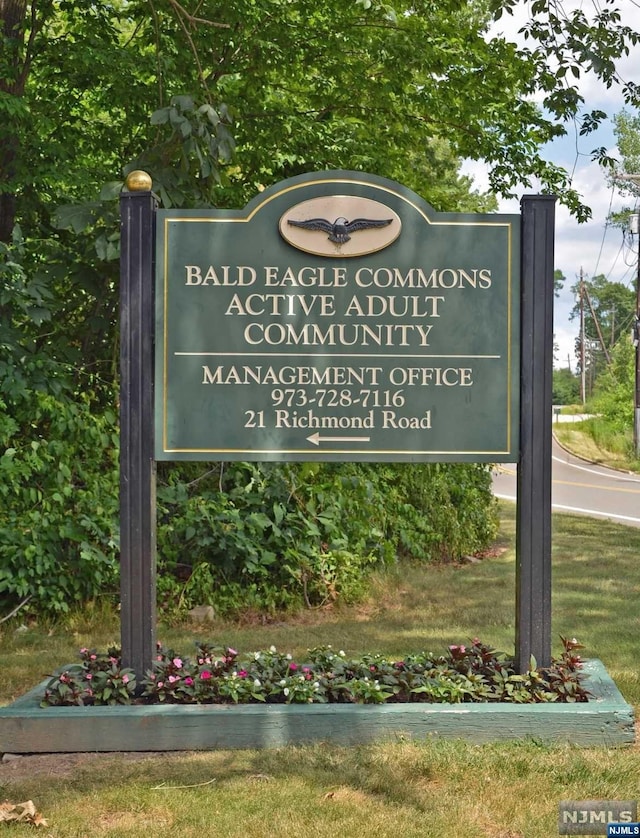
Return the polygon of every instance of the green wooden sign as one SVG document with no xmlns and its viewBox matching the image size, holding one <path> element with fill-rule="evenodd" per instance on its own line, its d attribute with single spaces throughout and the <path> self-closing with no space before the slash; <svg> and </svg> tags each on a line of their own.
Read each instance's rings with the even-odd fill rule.
<svg viewBox="0 0 640 838">
<path fill-rule="evenodd" d="M 393 182 L 361 173 L 337 171 L 292 178 L 263 192 L 243 210 L 159 211 L 157 219 L 155 414 L 156 459 L 395 461 L 514 461 L 518 460 L 519 396 L 520 215 L 439 214 L 413 192 Z"/>
</svg>

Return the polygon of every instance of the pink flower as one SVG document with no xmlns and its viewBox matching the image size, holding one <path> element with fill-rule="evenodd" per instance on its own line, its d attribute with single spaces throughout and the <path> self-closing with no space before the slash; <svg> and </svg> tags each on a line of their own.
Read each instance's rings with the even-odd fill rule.
<svg viewBox="0 0 640 838">
<path fill-rule="evenodd" d="M 248 674 L 246 670 L 242 669 L 238 671 L 238 677 L 245 678 L 247 675 Z"/>
<path fill-rule="evenodd" d="M 171 684 L 175 683 L 175 682 L 180 680 L 179 677 L 173 675 L 169 675 L 168 680 Z"/>
<path fill-rule="evenodd" d="M 125 673 L 122 677 L 122 681 L 124 685 L 125 684 L 129 683 L 129 676 L 126 674 Z"/>
<path fill-rule="evenodd" d="M 207 680 L 211 679 L 212 675 L 210 671 L 206 670 L 205 670 L 200 673 L 200 679 L 203 680 Z"/>
<path fill-rule="evenodd" d="M 177 657 L 175 658 L 174 658 L 172 662 L 175 667 L 177 668 L 181 668 L 183 664 L 183 662 L 181 658 Z"/>
<path fill-rule="evenodd" d="M 164 682 L 162 681 L 158 681 L 157 684 L 157 688 L 160 689 L 164 686 Z"/>
<path fill-rule="evenodd" d="M 194 682 L 192 678 L 190 677 L 186 677 L 184 680 L 185 685 L 188 686 L 193 686 Z"/>
<path fill-rule="evenodd" d="M 236 657 L 238 654 L 238 652 L 234 649 L 230 647 L 227 650 L 227 654 L 231 656 Z"/>
<path fill-rule="evenodd" d="M 92 674 L 90 673 L 86 673 L 85 678 L 87 680 L 91 680 L 92 678 Z"/>
<path fill-rule="evenodd" d="M 289 665 L 289 669 L 294 672 L 297 671 L 298 667 L 296 663 L 292 662 Z"/>
</svg>

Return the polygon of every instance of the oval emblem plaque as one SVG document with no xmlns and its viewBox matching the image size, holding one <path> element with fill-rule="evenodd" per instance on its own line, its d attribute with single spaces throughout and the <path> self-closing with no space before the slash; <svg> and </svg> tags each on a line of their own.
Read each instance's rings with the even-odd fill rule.
<svg viewBox="0 0 640 838">
<path fill-rule="evenodd" d="M 354 257 L 366 255 L 386 248 L 397 239 L 401 231 L 401 221 L 398 215 L 386 205 L 371 199 L 354 196 L 334 195 L 315 198 L 300 203 L 287 210 L 280 219 L 279 227 L 282 237 L 295 248 L 315 255 L 331 257 Z"/>
</svg>

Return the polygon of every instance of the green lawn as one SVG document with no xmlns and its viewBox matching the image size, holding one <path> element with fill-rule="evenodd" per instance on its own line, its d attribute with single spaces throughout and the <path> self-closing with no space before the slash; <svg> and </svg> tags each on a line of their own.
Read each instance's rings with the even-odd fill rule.
<svg viewBox="0 0 640 838">
<path fill-rule="evenodd" d="M 640 799 L 640 745 L 622 749 L 551 747 L 532 742 L 480 746 L 454 741 L 401 742 L 349 748 L 319 745 L 263 751 L 141 755 L 30 756 L 0 766 L 0 801 L 20 802 L 31 798 L 50 825 L 42 834 L 67 838 L 102 836 L 199 836 L 204 833 L 221 836 L 357 835 L 476 838 L 546 838 L 557 834 L 558 801 L 576 799 Z M 434 651 L 476 636 L 510 653 L 514 638 L 514 507 L 505 503 L 498 554 L 475 564 L 434 568 L 405 567 L 398 576 L 379 580 L 374 597 L 359 607 L 313 612 L 282 623 L 217 624 L 199 636 L 249 652 L 272 644 L 299 657 L 309 647 L 329 643 L 353 656 L 370 650 L 396 655 L 425 648 Z M 640 711 L 640 530 L 588 519 L 554 515 L 553 592 L 553 636 L 574 635 L 586 645 L 585 656 L 601 658 L 629 702 Z M 59 665 L 75 659 L 79 646 L 103 647 L 118 636 L 114 619 L 98 610 L 69 619 L 67 626 L 36 624 L 17 634 L 20 618 L 0 626 L 0 702 L 7 702 Z M 159 638 L 188 654 L 195 636 L 192 630 L 159 626 Z M 11 825 L 11 835 L 30 834 L 34 827 Z"/>
</svg>

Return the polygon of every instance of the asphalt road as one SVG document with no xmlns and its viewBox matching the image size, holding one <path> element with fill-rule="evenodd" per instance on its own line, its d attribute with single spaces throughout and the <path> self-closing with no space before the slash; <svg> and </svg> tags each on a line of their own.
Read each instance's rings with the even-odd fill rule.
<svg viewBox="0 0 640 838">
<path fill-rule="evenodd" d="M 552 452 L 552 505 L 554 510 L 608 519 L 640 528 L 640 476 L 617 471 L 585 462 L 569 454 L 556 443 L 554 438 Z M 516 502 L 516 464 L 505 464 L 495 468 L 493 482 L 494 493 L 497 497 Z"/>
</svg>

